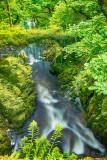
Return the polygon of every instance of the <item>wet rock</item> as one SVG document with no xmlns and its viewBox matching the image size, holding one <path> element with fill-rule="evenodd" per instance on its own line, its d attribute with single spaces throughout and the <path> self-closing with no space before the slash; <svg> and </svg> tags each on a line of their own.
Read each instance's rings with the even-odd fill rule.
<svg viewBox="0 0 107 160">
<path fill-rule="evenodd" d="M 25 52 L 26 51 L 21 50 L 18 54 L 18 57 L 20 57 L 25 61 L 29 60 L 28 59 L 28 57 Z"/>
</svg>

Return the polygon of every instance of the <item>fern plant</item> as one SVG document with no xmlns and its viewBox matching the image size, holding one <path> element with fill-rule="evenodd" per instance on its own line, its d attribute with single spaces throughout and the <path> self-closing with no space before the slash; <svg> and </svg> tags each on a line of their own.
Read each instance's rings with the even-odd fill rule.
<svg viewBox="0 0 107 160">
<path fill-rule="evenodd" d="M 20 153 L 20 158 L 28 158 L 32 160 L 36 158 L 44 159 L 44 158 L 48 157 L 51 153 L 53 149 L 54 148 L 55 148 L 57 141 L 58 143 L 57 139 L 62 136 L 61 130 L 62 132 L 62 126 L 58 124 L 55 130 L 51 139 L 52 140 L 50 144 L 45 136 L 40 138 L 39 137 L 39 130 L 37 122 L 36 122 L 33 120 L 30 124 L 28 130 L 28 137 L 24 137 L 21 142 L 21 146 L 22 146 Z"/>
<path fill-rule="evenodd" d="M 56 148 L 56 144 L 61 141 L 56 140 L 61 137 L 62 133 L 62 126 L 58 124 L 56 127 L 56 128 L 52 136 L 51 140 L 52 140 L 50 145 L 49 152 L 50 153 L 55 146 Z"/>
<path fill-rule="evenodd" d="M 36 146 L 36 139 L 37 139 L 39 134 L 39 130 L 37 122 L 36 123 L 33 119 L 32 124 L 31 122 L 28 129 L 28 133 L 29 137 L 25 137 L 22 139 L 21 144 L 22 148 L 20 152 L 22 153 L 20 154 L 24 156 L 21 158 L 28 157 L 31 159 L 35 158 L 34 157 L 34 153 Z"/>
<path fill-rule="evenodd" d="M 57 143 L 59 142 L 61 142 L 57 139 L 61 137 L 62 133 L 62 126 L 59 124 L 57 125 L 55 130 L 54 131 L 53 135 L 51 139 L 51 142 L 48 141 L 46 136 L 39 138 L 39 130 L 37 122 L 36 122 L 33 120 L 30 124 L 28 130 L 28 137 L 24 137 L 21 142 L 21 148 L 20 152 L 16 152 L 16 151 L 10 156 L 13 158 L 25 158 L 29 160 L 49 160 L 51 159 L 56 160 L 60 160 L 67 159 L 69 160 L 73 159 L 71 158 L 72 156 L 69 156 L 67 152 L 66 155 L 64 151 L 64 154 L 61 153 L 59 148 L 57 147 Z M 73 155 L 74 158 L 74 153 Z M 75 158 L 77 157 L 76 155 Z"/>
</svg>

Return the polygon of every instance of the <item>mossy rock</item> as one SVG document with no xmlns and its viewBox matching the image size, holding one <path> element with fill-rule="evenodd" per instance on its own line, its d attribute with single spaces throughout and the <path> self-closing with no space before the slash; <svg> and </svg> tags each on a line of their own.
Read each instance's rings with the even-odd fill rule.
<svg viewBox="0 0 107 160">
<path fill-rule="evenodd" d="M 35 105 L 37 94 L 38 93 L 34 92 L 33 93 L 29 95 L 25 102 L 26 113 L 26 117 L 29 118 L 35 109 Z"/>
<path fill-rule="evenodd" d="M 62 65 L 59 63 L 55 64 L 57 65 L 51 65 L 50 73 L 51 72 L 53 74 L 57 74 L 57 75 L 61 73 L 63 70 Z"/>
<path fill-rule="evenodd" d="M 70 93 L 71 101 L 75 101 L 75 100 L 77 96 L 77 92 L 75 91 L 73 91 Z"/>
<path fill-rule="evenodd" d="M 6 119 L 4 118 L 2 118 L 4 117 L 0 115 L 0 155 L 4 155 L 9 153 L 11 150 L 11 142 L 8 136 L 7 137 L 7 132 L 5 131 L 9 128 L 7 128 L 7 123 L 8 123 Z"/>
<path fill-rule="evenodd" d="M 88 116 L 91 116 L 89 115 L 96 113 L 94 114 L 99 115 L 101 113 L 101 109 L 98 105 L 99 102 L 101 105 L 101 102 L 94 97 L 96 96 L 93 96 L 90 100 L 88 108 Z"/>
<path fill-rule="evenodd" d="M 88 128 L 89 126 L 91 128 L 94 121 L 96 117 L 96 115 L 94 114 L 92 114 L 89 119 L 89 116 L 87 120 L 88 124 Z"/>
<path fill-rule="evenodd" d="M 51 67 L 50 71 L 49 69 L 50 73 L 55 74 L 55 72 L 54 68 Z"/>
<path fill-rule="evenodd" d="M 99 128 L 101 124 L 101 127 L 103 130 L 107 128 L 107 112 L 104 113 L 102 115 L 102 113 L 95 118 L 95 122 L 99 125 Z"/>
<path fill-rule="evenodd" d="M 107 111 L 107 98 L 106 96 L 103 100 L 102 105 L 102 111 L 100 112 L 103 112 Z"/>
<path fill-rule="evenodd" d="M 22 98 L 21 97 L 17 97 L 13 92 L 9 92 L 9 90 L 8 90 L 4 88 L 4 89 L 1 90 L 0 97 L 1 105 L 0 110 L 3 116 L 8 119 L 8 120 L 12 122 L 13 121 L 13 117 L 14 117 L 19 114 L 23 111 L 24 111 L 23 105 L 24 103 Z"/>
<path fill-rule="evenodd" d="M 74 80 L 74 76 L 78 73 L 78 69 L 77 69 L 76 65 L 72 65 L 68 66 L 65 65 L 67 64 L 63 65 L 63 69 L 62 72 L 58 75 L 58 79 L 59 78 L 62 83 L 63 81 L 64 86 L 66 84 L 70 86 L 71 88 L 71 84 L 73 87 L 72 83 Z"/>
<path fill-rule="evenodd" d="M 103 140 L 105 145 L 107 146 L 107 129 L 104 129 L 103 133 L 102 134 Z"/>
<path fill-rule="evenodd" d="M 3 137 L 3 141 L 2 142 L 0 138 L 0 155 L 6 155 L 10 153 L 12 148 L 10 139 L 8 138 L 10 137 L 5 136 L 7 137 Z"/>
<path fill-rule="evenodd" d="M 20 96 L 21 95 L 21 91 L 18 87 L 14 86 L 13 86 L 12 90 L 15 95 Z"/>
<path fill-rule="evenodd" d="M 84 107 L 84 108 L 88 110 L 88 107 L 90 100 L 93 96 L 93 91 L 89 91 L 88 88 L 88 86 L 84 86 L 84 82 L 81 82 L 79 87 L 80 93 L 79 91 L 79 96 L 81 100 L 81 102 Z"/>
<path fill-rule="evenodd" d="M 33 112 L 35 108 L 35 105 L 37 94 L 36 92 L 32 93 L 33 88 L 35 84 L 36 83 L 32 80 L 31 79 L 32 68 L 30 66 L 26 66 L 21 58 L 12 57 L 8 57 L 6 58 L 0 59 L 0 116 L 1 114 L 0 123 L 0 132 L 2 129 L 3 133 L 2 131 L 0 135 L 0 140 L 1 144 L 0 145 L 1 149 L 0 154 L 4 154 L 4 153 L 8 154 L 9 153 L 11 148 L 9 139 L 7 136 L 6 130 L 10 128 L 10 129 L 18 131 L 24 124 L 28 117 L 29 118 Z"/>
<path fill-rule="evenodd" d="M 106 130 L 107 126 L 107 112 L 102 112 L 99 114 L 95 112 L 91 115 L 91 118 L 88 114 L 88 119 L 89 117 L 88 122 L 88 127 L 90 127 L 93 131 L 96 137 L 99 135 L 99 136 L 102 140 L 102 141 L 106 146 L 107 144 L 105 140 L 107 139 L 107 128 Z"/>
<path fill-rule="evenodd" d="M 24 125 L 26 118 L 25 112 L 23 112 L 18 115 L 14 117 L 13 116 L 12 126 L 11 124 L 12 128 L 10 129 L 14 129 L 22 127 Z"/>
</svg>

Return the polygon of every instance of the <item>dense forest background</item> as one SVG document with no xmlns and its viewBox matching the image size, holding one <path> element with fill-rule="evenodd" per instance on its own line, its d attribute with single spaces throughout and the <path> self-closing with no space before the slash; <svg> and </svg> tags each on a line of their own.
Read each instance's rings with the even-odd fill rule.
<svg viewBox="0 0 107 160">
<path fill-rule="evenodd" d="M 11 27 L 17 24 L 22 24 L 27 20 L 32 20 L 35 24 L 34 28 L 35 27 L 44 27 L 44 28 L 54 25 L 58 26 L 65 30 L 65 29 L 69 28 L 69 25 L 77 24 L 82 20 L 89 20 L 93 17 L 97 15 L 100 15 L 101 11 L 104 16 L 107 16 L 107 5 L 105 0 L 102 1 L 98 0 L 93 1 L 83 0 L 78 0 L 80 1 L 74 0 L 37 0 L 1 0 L 0 9 L 1 14 L 0 17 L 0 21 L 3 26 L 4 24 L 4 27 L 10 25 Z"/>
<path fill-rule="evenodd" d="M 46 40 L 46 44 L 47 50 L 46 55 L 51 62 L 51 68 L 50 72 L 53 74 L 56 74 L 63 85 L 63 89 L 69 90 L 71 99 L 73 102 L 78 95 L 81 100 L 82 105 L 87 113 L 87 126 L 91 128 L 95 134 L 96 137 L 100 139 L 105 146 L 107 146 L 107 78 L 107 0 L 0 0 L 0 49 L 2 50 L 8 46 L 11 51 L 12 49 L 12 45 L 19 46 L 29 45 L 29 44 L 38 40 L 41 41 Z M 4 90 L 3 86 L 5 86 L 9 82 L 5 79 L 6 73 L 6 66 L 10 74 L 9 81 L 13 76 L 11 70 L 13 66 L 13 58 L 7 58 L 6 61 L 1 58 L 0 63 L 0 87 L 1 91 L 0 96 L 0 122 L 1 130 L 3 130 L 0 135 L 0 139 L 1 143 L 0 147 L 1 149 L 1 154 L 7 154 L 8 152 L 7 146 L 10 146 L 10 142 L 6 136 L 6 125 L 3 121 L 7 119 L 13 128 L 14 128 L 17 122 L 14 123 L 10 117 L 9 118 L 10 114 L 5 115 L 3 108 L 7 108 L 6 99 L 4 98 L 13 86 L 10 85 L 14 82 L 15 84 L 14 77 L 12 82 Z M 19 87 L 21 95 L 17 93 L 17 97 L 24 95 L 21 101 L 23 101 L 24 105 L 25 106 L 29 105 L 31 99 L 35 100 L 35 97 L 28 98 L 26 94 L 26 96 L 29 100 L 24 103 L 25 93 L 23 87 L 17 83 L 16 87 Z M 25 149 L 22 157 L 20 156 L 22 158 L 26 157 L 26 149 Z M 25 122 L 25 118 L 20 122 L 20 127 Z M 31 91 L 33 86 L 33 81 L 31 81 Z M 29 152 L 29 158 L 33 152 Z M 16 71 L 15 75 L 20 73 Z M 2 54 L 0 51 L 0 55 L 2 58 Z M 13 92 L 16 96 L 16 91 Z M 21 65 L 18 63 L 17 67 Z M 29 73 L 23 73 L 26 75 Z M 20 78 L 19 79 L 15 81 L 18 82 Z M 24 82 L 23 84 L 24 88 L 25 86 Z M 30 109 L 25 112 L 29 112 Z M 5 126 L 5 129 L 2 128 Z M 18 129 L 18 123 L 17 126 Z"/>
</svg>

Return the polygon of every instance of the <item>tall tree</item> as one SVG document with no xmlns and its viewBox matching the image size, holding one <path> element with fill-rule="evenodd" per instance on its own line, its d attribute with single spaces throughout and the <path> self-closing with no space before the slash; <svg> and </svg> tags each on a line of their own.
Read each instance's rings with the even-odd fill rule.
<svg viewBox="0 0 107 160">
<path fill-rule="evenodd" d="M 5 0 L 7 1 L 7 7 L 9 19 L 10 27 L 12 27 L 13 26 L 12 21 L 12 19 L 10 11 L 10 7 L 9 0 Z"/>
</svg>

